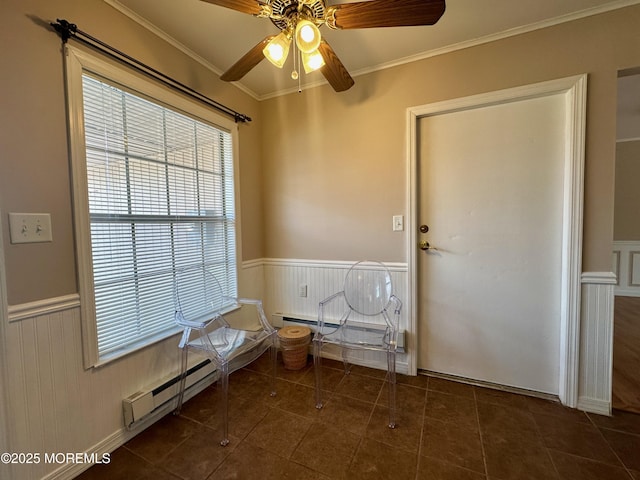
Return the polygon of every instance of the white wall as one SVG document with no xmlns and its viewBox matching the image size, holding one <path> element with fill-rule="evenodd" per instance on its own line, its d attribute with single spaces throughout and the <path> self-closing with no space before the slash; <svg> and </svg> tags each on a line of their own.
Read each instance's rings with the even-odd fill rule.
<svg viewBox="0 0 640 480">
<path fill-rule="evenodd" d="M 268 315 L 279 314 L 296 318 L 316 320 L 318 315 L 319 302 L 331 295 L 343 290 L 345 276 L 349 268 L 356 262 L 364 259 L 360 258 L 352 261 L 320 261 L 293 259 L 263 259 L 261 266 L 254 262 L 254 267 L 263 269 L 265 287 L 264 300 Z M 408 272 L 406 264 L 385 262 L 392 278 L 393 292 L 403 304 L 401 312 L 399 329 L 408 333 L 405 337 L 407 348 L 415 349 L 416 341 L 411 332 L 408 305 Z M 376 352 L 352 352 L 352 362 L 386 370 L 386 357 Z M 408 373 L 408 354 L 399 354 L 397 360 L 397 371 L 403 373 Z M 382 323 L 381 317 L 373 317 L 360 320 L 370 323 Z M 299 291 L 302 284 L 307 286 L 307 297 L 301 297 Z"/>
<path fill-rule="evenodd" d="M 613 332 L 613 315 L 615 274 L 608 272 L 584 272 L 582 278 L 580 348 L 578 399 L 578 408 L 587 411 L 607 415 L 611 413 Z"/>
<path fill-rule="evenodd" d="M 81 328 L 79 301 L 77 296 L 53 299 L 28 305 L 12 306 L 7 327 L 6 354 L 9 368 L 6 392 L 11 418 L 9 429 L 12 452 L 62 453 L 73 452 L 109 452 L 124 442 L 131 436 L 124 428 L 121 401 L 150 382 L 176 370 L 179 363 L 177 339 L 171 338 L 100 368 L 83 370 Z M 43 462 L 38 464 L 15 466 L 15 479 L 40 479 L 52 474 L 52 478 L 71 478 L 81 470 L 83 466 L 47 464 Z"/>
</svg>

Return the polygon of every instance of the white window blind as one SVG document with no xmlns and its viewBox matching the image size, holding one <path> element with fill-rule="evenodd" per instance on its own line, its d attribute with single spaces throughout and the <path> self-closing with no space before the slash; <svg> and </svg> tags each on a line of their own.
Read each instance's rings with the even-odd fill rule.
<svg viewBox="0 0 640 480">
<path fill-rule="evenodd" d="M 117 356 L 175 332 L 174 315 L 174 284 L 176 272 L 181 268 L 203 264 L 217 279 L 226 295 L 237 296 L 237 285 L 232 138 L 230 133 L 166 107 L 130 93 L 99 78 L 82 74 L 88 198 L 98 353 L 100 359 Z"/>
</svg>

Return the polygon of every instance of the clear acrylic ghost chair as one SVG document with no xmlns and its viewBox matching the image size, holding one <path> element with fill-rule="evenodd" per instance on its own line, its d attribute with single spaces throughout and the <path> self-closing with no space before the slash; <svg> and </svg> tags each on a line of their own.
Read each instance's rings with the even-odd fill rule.
<svg viewBox="0 0 640 480">
<path fill-rule="evenodd" d="M 192 351 L 208 357 L 217 369 L 222 392 L 222 402 L 223 438 L 220 444 L 225 447 L 229 442 L 228 433 L 228 403 L 229 375 L 252 362 L 270 348 L 272 365 L 271 380 L 271 396 L 275 396 L 275 379 L 277 356 L 277 333 L 267 320 L 260 300 L 224 296 L 216 277 L 204 266 L 182 268 L 177 272 L 175 287 L 176 306 L 175 321 L 184 329 L 179 345 L 182 350 L 181 373 L 180 387 L 177 406 L 174 413 L 179 413 L 183 402 L 188 362 L 188 352 Z M 257 311 L 256 330 L 242 330 L 232 328 L 223 316 L 221 309 L 241 305 L 250 305 Z"/>
<path fill-rule="evenodd" d="M 362 350 L 386 352 L 389 401 L 389 428 L 396 428 L 396 360 L 398 327 L 402 303 L 393 293 L 391 276 L 386 266 L 378 262 L 358 262 L 350 268 L 345 278 L 343 290 L 332 295 L 320 302 L 317 328 L 313 340 L 314 367 L 316 380 L 316 408 L 322 408 L 322 379 L 321 356 L 323 347 L 328 344 L 338 346 L 341 352 L 346 374 L 350 371 L 348 356 L 349 350 Z"/>
</svg>

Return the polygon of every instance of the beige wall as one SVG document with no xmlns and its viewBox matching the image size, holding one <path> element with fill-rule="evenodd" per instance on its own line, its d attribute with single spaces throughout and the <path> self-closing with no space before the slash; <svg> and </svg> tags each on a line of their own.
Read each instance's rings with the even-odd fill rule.
<svg viewBox="0 0 640 480">
<path fill-rule="evenodd" d="M 355 78 L 357 84 L 349 91 L 338 95 L 326 86 L 258 103 L 229 84 L 217 80 L 213 74 L 98 0 L 49 2 L 9 0 L 2 3 L 5 25 L 2 31 L 2 49 L 1 144 L 0 207 L 2 214 L 9 305 L 76 292 L 62 63 L 59 38 L 46 25 L 55 18 L 67 18 L 83 29 L 214 98 L 250 115 L 255 121 L 240 128 L 242 231 L 243 260 L 266 257 L 347 260 L 374 257 L 386 261 L 407 261 L 406 233 L 391 232 L 391 216 L 406 213 L 405 111 L 407 107 L 581 73 L 589 73 L 587 151 L 585 189 L 585 233 L 584 270 L 608 270 L 610 245 L 613 234 L 613 200 L 615 141 L 615 95 L 617 70 L 640 65 L 640 7 L 635 6 Z M 51 244 L 10 245 L 6 212 L 51 212 L 54 240 Z"/>
<path fill-rule="evenodd" d="M 618 142 L 616 150 L 615 189 L 614 241 L 621 241 L 640 240 L 640 141 L 630 141 L 626 142 Z"/>
<path fill-rule="evenodd" d="M 358 77 L 355 86 L 345 93 L 337 94 L 324 87 L 263 101 L 263 116 L 266 225 L 265 250 L 268 257 L 352 260 L 368 257 L 388 261 L 408 261 L 405 234 L 391 232 L 392 214 L 404 214 L 408 191 L 406 183 L 405 116 L 407 107 L 584 73 L 588 74 L 588 106 L 585 185 L 584 271 L 610 271 L 613 218 L 616 96 L 617 70 L 640 64 L 640 7 L 635 6 Z"/>
<path fill-rule="evenodd" d="M 263 223 L 261 209 L 260 109 L 258 102 L 228 83 L 219 81 L 216 75 L 127 18 L 100 0 L 3 0 L 0 9 L 5 26 L 0 31 L 2 74 L 0 78 L 0 209 L 3 225 L 8 297 L 9 306 L 77 292 L 74 250 L 64 89 L 64 76 L 60 37 L 47 25 L 59 17 L 77 24 L 80 29 L 104 41 L 212 98 L 252 117 L 254 121 L 240 126 L 240 178 L 243 238 L 251 240 L 242 245 L 245 259 L 262 257 Z M 7 212 L 47 212 L 51 214 L 53 243 L 10 245 Z"/>
</svg>

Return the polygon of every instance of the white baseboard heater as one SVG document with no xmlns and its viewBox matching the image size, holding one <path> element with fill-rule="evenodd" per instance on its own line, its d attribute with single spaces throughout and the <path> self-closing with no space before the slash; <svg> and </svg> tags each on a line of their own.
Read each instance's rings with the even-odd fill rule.
<svg viewBox="0 0 640 480">
<path fill-rule="evenodd" d="M 285 326 L 294 325 L 304 325 L 310 328 L 312 332 L 315 332 L 318 319 L 295 315 L 280 313 L 274 313 L 271 317 L 273 326 L 277 328 L 281 328 Z M 397 351 L 400 353 L 405 353 L 405 330 L 399 330 L 398 335 L 398 346 Z M 363 328 L 384 330 L 384 327 L 380 325 L 359 322 Z M 338 323 L 325 322 L 325 326 L 332 327 L 337 327 Z"/>
<path fill-rule="evenodd" d="M 159 408 L 176 397 L 179 391 L 179 386 L 180 376 L 178 372 L 177 374 L 167 377 L 156 382 L 131 395 L 123 400 L 123 409 L 125 425 L 127 428 L 131 428 L 138 422 L 144 419 Z M 206 359 L 188 369 L 187 374 L 185 390 L 185 400 L 197 392 L 193 391 L 199 387 L 203 388 L 216 380 L 216 371 L 214 366 L 209 359 Z M 208 380 L 205 385 L 203 385 L 206 378 Z"/>
</svg>

